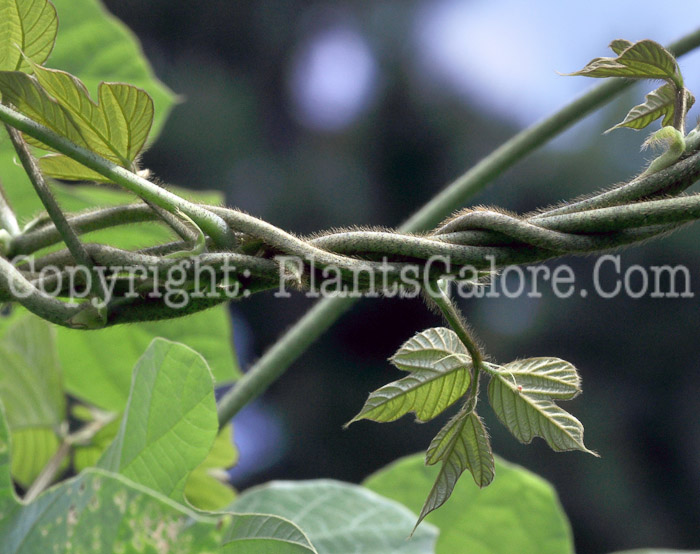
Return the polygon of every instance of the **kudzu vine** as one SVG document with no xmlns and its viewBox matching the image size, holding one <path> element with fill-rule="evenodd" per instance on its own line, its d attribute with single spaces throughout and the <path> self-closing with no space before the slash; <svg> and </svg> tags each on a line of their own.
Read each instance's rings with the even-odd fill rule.
<svg viewBox="0 0 700 554">
<path fill-rule="evenodd" d="M 428 446 L 425 462 L 442 466 L 415 525 L 448 499 L 460 475 L 468 469 L 479 487 L 488 486 L 496 473 L 487 431 L 477 411 L 481 376 L 488 375 L 488 400 L 499 419 L 517 439 L 526 444 L 539 435 L 555 451 L 576 450 L 596 454 L 584 445 L 582 424 L 557 404 L 581 393 L 579 374 L 572 364 L 557 358 L 530 358 L 501 365 L 488 360 L 449 294 L 452 286 L 480 286 L 492 268 L 541 261 L 570 254 L 598 252 L 663 235 L 700 218 L 700 195 L 679 196 L 700 177 L 700 130 L 685 133 L 685 118 L 695 99 L 685 85 L 674 55 L 652 40 L 611 42 L 615 58 L 597 58 L 572 75 L 665 81 L 615 127 L 642 129 L 661 117 L 663 126 L 645 144 L 666 143 L 667 149 L 634 180 L 571 203 L 520 216 L 488 208 L 467 209 L 455 214 L 430 231 L 417 233 L 418 219 L 413 219 L 401 230 L 339 230 L 300 238 L 241 211 L 190 202 L 148 179 L 138 163 L 153 121 L 153 102 L 145 91 L 124 83 L 100 83 L 96 103 L 77 76 L 44 66 L 52 50 L 58 26 L 54 7 L 48 1 L 27 3 L 27 9 L 2 22 L 20 42 L 0 41 L 0 116 L 19 159 L 47 213 L 21 228 L 3 192 L 0 196 L 0 302 L 16 302 L 49 322 L 77 329 L 97 329 L 130 322 L 181 317 L 225 301 L 284 286 L 308 289 L 316 276 L 334 277 L 333 293 L 378 291 L 383 294 L 423 295 L 427 305 L 440 311 L 449 326 L 425 330 L 406 341 L 389 361 L 408 375 L 371 393 L 363 408 L 348 424 L 364 419 L 388 423 L 412 411 L 420 422 L 431 420 L 459 401 L 461 406 Z M 46 179 L 113 183 L 136 194 L 143 202 L 64 215 Z M 161 222 L 177 235 L 177 240 L 137 251 L 82 241 L 82 235 L 102 229 L 153 221 Z M 549 122 L 509 146 L 511 162 L 544 140 Z M 236 410 L 234 398 L 260 393 L 244 379 L 227 399 L 220 418 L 224 423 Z M 588 109 L 626 85 L 619 80 L 587 98 Z M 213 277 L 203 291 L 197 288 L 196 271 L 204 266 Z M 674 48 L 678 54 L 697 45 L 698 36 Z M 166 285 L 176 271 L 181 290 L 174 293 Z M 494 169 L 479 165 L 480 178 L 484 183 Z M 41 252 L 62 242 L 67 249 Z M 450 192 L 432 202 L 445 204 Z M 153 273 L 138 273 L 147 266 Z"/>
</svg>

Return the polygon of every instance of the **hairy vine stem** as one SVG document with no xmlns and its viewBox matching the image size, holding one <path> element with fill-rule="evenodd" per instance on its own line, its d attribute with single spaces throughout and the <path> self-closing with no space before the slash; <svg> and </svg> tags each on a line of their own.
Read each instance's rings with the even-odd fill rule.
<svg viewBox="0 0 700 554">
<path fill-rule="evenodd" d="M 471 357 L 475 373 L 479 370 L 483 361 L 483 357 L 479 348 L 460 312 L 442 286 L 439 281 L 433 288 L 427 296 L 430 302 L 434 303 L 440 311 L 447 322 L 457 335 L 469 353 Z"/>
<path fill-rule="evenodd" d="M 420 267 L 419 277 L 426 275 L 455 275 L 466 266 L 479 270 L 519 263 L 541 261 L 566 254 L 602 251 L 632 243 L 675 230 L 679 225 L 700 218 L 700 195 L 655 198 L 671 189 L 677 192 L 691 185 L 700 175 L 700 153 L 695 153 L 672 167 L 619 187 L 624 194 L 601 193 L 580 204 L 580 210 L 564 213 L 558 208 L 522 217 L 482 208 L 464 211 L 428 234 L 408 234 L 391 231 L 354 230 L 340 231 L 304 239 L 295 236 L 242 212 L 219 207 L 208 207 L 227 223 L 240 246 L 238 250 L 206 253 L 188 257 L 186 268 L 179 260 L 166 257 L 168 253 L 184 249 L 185 243 L 163 244 L 143 251 L 131 252 L 100 244 L 83 245 L 87 255 L 102 267 L 153 267 L 161 277 L 178 265 L 190 276 L 196 264 L 212 268 L 221 279 L 226 262 L 236 280 L 246 278 L 247 286 L 262 290 L 293 280 L 281 262 L 288 258 L 299 262 L 299 277 L 310 278 L 312 272 L 336 267 L 344 283 L 357 285 L 362 291 L 374 283 L 373 276 L 383 275 L 385 286 L 403 282 L 402 271 L 414 266 Z M 145 205 L 129 205 L 82 213 L 69 219 L 71 226 L 79 233 L 141 221 L 158 220 L 157 216 Z M 51 223 L 20 233 L 9 243 L 12 256 L 27 256 L 60 241 L 62 236 Z M 75 255 L 64 250 L 44 255 L 32 261 L 32 270 L 20 263 L 18 270 L 31 279 L 37 277 L 31 274 L 49 266 L 67 270 L 76 265 Z M 249 242 L 256 245 L 254 254 L 246 253 Z M 12 299 L 6 289 L 0 292 L 2 299 Z M 296 285 L 303 288 L 309 284 L 301 280 Z M 620 205 L 621 197 L 630 202 Z"/>
</svg>

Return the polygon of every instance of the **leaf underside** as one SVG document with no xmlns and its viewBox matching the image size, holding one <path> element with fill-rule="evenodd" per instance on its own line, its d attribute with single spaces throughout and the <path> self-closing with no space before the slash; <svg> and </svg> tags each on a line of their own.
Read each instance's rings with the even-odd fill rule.
<svg viewBox="0 0 700 554">
<path fill-rule="evenodd" d="M 529 443 L 536 436 L 542 437 L 553 450 L 558 451 L 579 450 L 593 454 L 583 443 L 583 426 L 576 418 L 555 404 L 552 399 L 566 400 L 578 395 L 579 389 L 578 375 L 572 365 L 555 358 L 537 358 L 513 362 L 493 373 L 488 388 L 489 401 L 499 419 L 520 442 Z"/>
<path fill-rule="evenodd" d="M 442 464 L 435 481 L 421 510 L 416 526 L 432 511 L 443 505 L 449 498 L 461 474 L 467 469 L 471 472 L 475 482 L 480 488 L 489 485 L 494 478 L 495 470 L 493 454 L 487 432 L 480 417 L 473 411 L 468 413 L 460 412 L 446 424 L 434 438 L 426 453 L 426 465 L 434 465 L 441 460 Z"/>
<path fill-rule="evenodd" d="M 597 78 L 620 77 L 636 79 L 661 79 L 673 84 L 679 89 L 683 87 L 683 81 L 676 61 L 672 54 L 659 44 L 647 39 L 631 44 L 623 40 L 613 41 L 610 46 L 618 55 L 616 58 L 608 57 L 593 58 L 583 69 L 566 75 L 593 77 Z"/>
<path fill-rule="evenodd" d="M 408 376 L 384 386 L 370 394 L 360 413 L 351 420 L 349 424 L 361 419 L 369 419 L 381 422 L 393 421 L 410 412 L 414 412 L 418 421 L 429 421 L 441 413 L 466 393 L 471 382 L 471 359 L 466 349 L 453 331 L 445 328 L 432 328 L 418 334 L 406 342 L 390 360 L 399 369 L 411 372 Z"/>
<path fill-rule="evenodd" d="M 624 120 L 606 131 L 606 133 L 618 128 L 627 127 L 638 130 L 644 128 L 657 119 L 663 117 L 661 124 L 663 126 L 667 126 L 671 125 L 674 119 L 676 104 L 676 91 L 675 87 L 669 84 L 665 84 L 645 96 L 645 102 L 634 107 L 630 110 Z M 690 109 L 695 102 L 695 98 L 689 90 L 684 89 L 686 110 Z"/>
</svg>

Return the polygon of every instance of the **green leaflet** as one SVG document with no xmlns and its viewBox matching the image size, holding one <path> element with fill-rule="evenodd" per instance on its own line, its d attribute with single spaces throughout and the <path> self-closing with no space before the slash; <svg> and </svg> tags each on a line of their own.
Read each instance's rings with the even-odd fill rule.
<svg viewBox="0 0 700 554">
<path fill-rule="evenodd" d="M 592 59 L 583 69 L 566 75 L 578 76 L 577 75 L 600 78 L 613 77 L 621 77 L 637 79 L 660 79 L 672 83 L 680 90 L 683 86 L 683 80 L 676 61 L 672 54 L 659 44 L 650 40 L 643 40 L 628 46 L 623 50 L 620 49 L 628 43 L 618 39 L 609 46 L 619 54 L 617 58 L 603 57 Z"/>
<path fill-rule="evenodd" d="M 428 421 L 441 413 L 448 407 L 465 394 L 471 382 L 471 359 L 467 351 L 453 331 L 445 328 L 433 328 L 422 332 L 407 341 L 390 360 L 399 369 L 411 372 L 409 376 L 384 386 L 371 393 L 360 413 L 351 420 L 348 425 L 361 419 L 369 419 L 382 422 L 393 421 L 410 412 L 415 412 L 417 421 Z"/>
<path fill-rule="evenodd" d="M 186 346 L 161 339 L 155 339 L 135 367 L 130 395 L 120 429 L 114 441 L 100 459 L 97 466 L 120 474 L 184 504 L 184 488 L 189 474 L 206 458 L 216 437 L 218 424 L 211 372 L 201 356 Z"/>
<path fill-rule="evenodd" d="M 663 126 L 672 125 L 683 132 L 685 116 L 694 102 L 694 96 L 684 88 L 682 75 L 674 56 L 662 46 L 652 40 L 644 40 L 634 43 L 621 39 L 611 41 L 610 48 L 619 56 L 592 59 L 583 69 L 567 75 L 579 75 L 598 78 L 619 77 L 639 79 L 663 80 L 667 83 L 646 95 L 645 102 L 632 108 L 623 121 L 605 132 L 622 127 L 641 129 L 661 117 Z"/>
<path fill-rule="evenodd" d="M 48 127 L 58 134 L 85 148 L 89 147 L 76 124 L 65 110 L 44 91 L 35 78 L 21 72 L 11 71 L 0 72 L 0 91 L 4 101 L 9 102 L 25 115 L 34 120 Z"/>
<path fill-rule="evenodd" d="M 153 101 L 145 91 L 134 86 L 121 83 L 101 83 L 98 87 L 98 104 L 93 103 L 84 84 L 76 77 L 62 71 L 35 66 L 35 74 L 39 83 L 60 105 L 68 110 L 73 119 L 77 121 L 86 140 L 93 150 L 109 159 L 121 160 L 123 167 L 128 167 L 142 149 L 148 136 L 154 117 Z"/>
<path fill-rule="evenodd" d="M 18 71 L 31 72 L 31 66 L 27 59 L 39 64 L 43 63 L 49 56 L 53 48 L 57 32 L 58 20 L 54 6 L 46 0 L 0 0 L 0 71 Z"/>
<path fill-rule="evenodd" d="M 475 412 L 460 412 L 446 424 L 434 438 L 426 453 L 426 465 L 433 465 L 442 460 L 442 465 L 419 515 L 416 526 L 422 521 L 427 514 L 443 505 L 451 495 L 460 476 L 468 468 L 479 488 L 490 484 L 495 474 L 494 460 L 487 432 L 481 419 Z"/>
<path fill-rule="evenodd" d="M 540 357 L 540 362 L 533 362 L 533 359 L 512 362 L 496 371 L 496 366 L 489 366 L 492 376 L 488 388 L 489 401 L 499 419 L 518 440 L 527 444 L 536 436 L 541 436 L 554 451 L 579 450 L 597 455 L 585 447 L 583 441 L 583 427 L 576 418 L 556 405 L 551 399 L 569 399 L 578 393 L 571 377 L 572 366 L 568 365 L 568 372 L 562 367 L 563 374 L 569 376 L 569 380 L 560 377 L 550 380 L 548 368 L 567 363 L 554 358 L 550 364 Z"/>
<path fill-rule="evenodd" d="M 155 78 L 142 52 L 135 36 L 123 23 L 107 12 L 100 0 L 53 0 L 60 15 L 60 31 L 50 58 L 51 66 L 63 69 L 78 77 L 85 84 L 92 95 L 96 94 L 99 83 L 107 79 L 114 81 L 126 81 L 147 91 L 155 103 L 155 117 L 150 137 L 151 142 L 162 127 L 175 100 L 173 94 Z M 31 185 L 22 168 L 12 161 L 16 155 L 9 141 L 0 141 L 0 168 L 6 193 L 20 220 L 24 221 L 42 208 L 40 201 L 35 195 L 25 193 Z M 59 197 L 59 201 L 66 211 L 78 211 L 90 206 L 114 204 L 114 200 L 90 200 L 89 204 L 82 201 L 76 205 L 72 197 L 78 194 L 74 187 L 70 188 L 55 184 L 53 188 Z M 122 197 L 121 203 L 133 200 L 133 195 L 102 189 L 94 193 L 105 197 L 108 191 L 112 198 Z M 125 227 L 119 230 L 124 234 L 138 234 Z M 140 231 L 144 226 L 132 227 Z"/>
<path fill-rule="evenodd" d="M 455 354 L 465 356 L 469 356 L 468 352 L 453 330 L 442 327 L 431 328 L 417 334 L 403 344 L 390 360 L 398 369 L 411 372 L 432 367 L 446 358 Z"/>
<path fill-rule="evenodd" d="M 574 398 L 581 392 L 581 380 L 575 367 L 570 363 L 558 358 L 550 357 L 537 357 L 515 361 L 502 366 L 496 366 L 492 364 L 487 364 L 487 370 L 500 374 L 511 382 L 520 394 L 567 400 Z"/>
<path fill-rule="evenodd" d="M 634 107 L 630 110 L 624 120 L 606 131 L 606 133 L 618 128 L 625 127 L 636 129 L 641 129 L 647 126 L 658 118 L 663 117 L 661 124 L 663 126 L 672 125 L 676 107 L 676 90 L 674 86 L 667 83 L 649 93 L 645 97 L 645 102 Z M 690 109 L 695 102 L 695 98 L 689 90 L 684 89 L 686 110 Z"/>
</svg>

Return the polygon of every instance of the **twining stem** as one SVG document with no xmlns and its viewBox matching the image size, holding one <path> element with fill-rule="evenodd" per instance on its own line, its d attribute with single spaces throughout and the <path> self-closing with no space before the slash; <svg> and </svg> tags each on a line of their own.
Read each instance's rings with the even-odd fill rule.
<svg viewBox="0 0 700 554">
<path fill-rule="evenodd" d="M 21 162 L 26 173 L 48 214 L 77 264 L 87 269 L 92 275 L 92 283 L 97 288 L 93 292 L 104 302 L 107 297 L 101 280 L 95 271 L 93 261 L 76 233 L 70 225 L 47 184 L 20 132 L 12 127 L 5 125 L 14 148 Z"/>
<path fill-rule="evenodd" d="M 218 247 L 231 248 L 235 243 L 235 236 L 224 221 L 219 217 L 201 206 L 185 200 L 175 194 L 104 158 L 73 143 L 40 124 L 7 106 L 0 104 L 0 120 L 75 160 L 134 193 L 171 213 L 176 214 L 178 209 L 189 217 L 205 232 L 211 236 Z"/>
<path fill-rule="evenodd" d="M 400 231 L 417 232 L 432 228 L 506 170 L 594 110 L 602 106 L 631 85 L 631 81 L 623 79 L 614 79 L 595 87 L 551 116 L 520 132 L 456 180 L 424 206 L 400 227 Z M 355 298 L 323 298 L 272 346 L 219 402 L 218 413 L 220 425 L 224 425 L 246 404 L 261 394 L 324 332 L 346 311 L 354 304 Z M 668 46 L 669 51 L 676 56 L 680 56 L 700 46 L 700 28 Z M 280 355 L 285 350 L 288 354 Z"/>
</svg>

